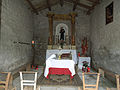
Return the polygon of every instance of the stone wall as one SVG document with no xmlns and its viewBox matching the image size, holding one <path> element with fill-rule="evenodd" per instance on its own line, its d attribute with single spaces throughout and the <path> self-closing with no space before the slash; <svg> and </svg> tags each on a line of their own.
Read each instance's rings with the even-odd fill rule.
<svg viewBox="0 0 120 90">
<path fill-rule="evenodd" d="M 13 70 L 30 61 L 32 56 L 32 52 L 31 45 L 27 45 L 32 42 L 31 41 L 33 37 L 33 16 L 31 12 L 26 6 L 24 0 L 2 0 L 2 4 L 1 21 L 1 41 L 0 46 L 1 44 L 0 57 L 0 69 L 3 71 L 9 71 Z M 27 44 L 22 44 L 24 43 L 29 43 Z"/>
<path fill-rule="evenodd" d="M 36 64 L 38 64 L 43 65 L 43 64 L 45 61 L 46 51 L 48 42 L 49 32 L 49 28 L 48 17 L 46 16 L 49 11 L 47 10 L 49 9 L 45 9 L 45 10 L 40 11 L 38 16 L 35 15 L 34 17 L 35 29 L 34 38 L 36 42 L 36 46 L 35 51 L 36 55 L 35 58 Z M 80 51 L 81 51 L 81 40 L 85 37 L 87 37 L 89 41 L 89 24 L 90 24 L 89 20 L 89 16 L 87 16 L 85 12 L 82 10 L 78 8 L 77 8 L 75 12 L 79 13 L 78 14 L 78 16 L 76 18 L 76 40 L 77 50 Z M 57 14 L 67 14 L 71 12 L 72 12 L 73 6 L 73 4 L 65 3 L 64 4 L 62 8 L 60 5 L 61 4 L 58 4 L 52 7 L 52 11 L 50 12 L 53 12 Z M 69 29 L 69 33 L 70 32 L 71 22 L 69 21 L 54 21 L 53 27 L 54 31 L 56 27 L 59 23 L 64 23 L 68 25 Z M 89 56 L 89 53 L 88 54 Z"/>
<path fill-rule="evenodd" d="M 101 67 L 112 72 L 120 74 L 120 9 L 119 11 L 120 7 L 120 0 L 105 0 L 102 2 L 96 7 L 94 11 L 91 15 L 91 26 L 90 24 L 91 28 L 91 48 L 92 48 L 91 50 L 92 60 L 94 67 Z M 114 3 L 114 7 L 113 22 L 106 25 L 105 12 L 105 7 L 111 3 L 113 1 Z"/>
<path fill-rule="evenodd" d="M 0 51 L 1 49 L 1 6 L 2 0 L 0 0 Z M 1 72 L 1 68 L 0 66 L 0 70 Z M 1 56 L 0 55 L 0 57 L 1 57 Z"/>
</svg>

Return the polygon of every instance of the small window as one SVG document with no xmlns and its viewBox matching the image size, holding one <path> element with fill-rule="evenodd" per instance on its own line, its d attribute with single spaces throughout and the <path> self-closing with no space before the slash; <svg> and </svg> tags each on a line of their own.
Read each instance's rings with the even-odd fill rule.
<svg viewBox="0 0 120 90">
<path fill-rule="evenodd" d="M 113 22 L 113 2 L 109 4 L 106 8 L 106 24 L 108 24 L 112 22 Z"/>
</svg>

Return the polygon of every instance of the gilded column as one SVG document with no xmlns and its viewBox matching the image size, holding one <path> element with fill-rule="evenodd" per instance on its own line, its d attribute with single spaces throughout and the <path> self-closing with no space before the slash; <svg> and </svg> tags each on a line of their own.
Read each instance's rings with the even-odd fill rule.
<svg viewBox="0 0 120 90">
<path fill-rule="evenodd" d="M 71 16 L 71 44 L 74 45 L 75 45 L 75 18 L 76 14 L 74 13 L 72 13 Z"/>
<path fill-rule="evenodd" d="M 53 43 L 53 14 L 48 14 L 49 22 L 49 45 L 52 45 Z"/>
</svg>

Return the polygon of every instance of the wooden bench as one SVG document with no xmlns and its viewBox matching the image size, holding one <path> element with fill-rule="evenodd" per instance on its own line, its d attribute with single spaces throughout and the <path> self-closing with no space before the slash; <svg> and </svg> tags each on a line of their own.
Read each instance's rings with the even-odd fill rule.
<svg viewBox="0 0 120 90">
<path fill-rule="evenodd" d="M 116 75 L 118 74 L 114 75 L 116 76 L 116 80 L 117 88 L 111 88 L 107 87 L 107 90 L 120 90 L 120 75 Z"/>
<path fill-rule="evenodd" d="M 13 87 L 13 80 L 17 77 L 19 76 L 19 72 L 22 71 L 27 71 L 25 70 L 29 71 L 31 67 L 31 62 L 26 64 L 25 64 L 16 69 L 12 71 L 11 70 L 11 74 L 9 78 L 9 89 L 7 90 L 16 90 L 16 87 Z"/>
<path fill-rule="evenodd" d="M 16 69 L 12 71 L 11 72 L 10 82 L 13 82 L 14 79 L 19 76 L 19 72 L 22 71 L 30 71 L 31 67 L 31 62 L 26 64 L 25 64 Z"/>
</svg>

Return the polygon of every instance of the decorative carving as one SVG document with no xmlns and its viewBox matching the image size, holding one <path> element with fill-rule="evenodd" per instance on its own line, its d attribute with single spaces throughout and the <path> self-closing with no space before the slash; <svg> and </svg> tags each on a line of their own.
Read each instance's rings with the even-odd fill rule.
<svg viewBox="0 0 120 90">
<path fill-rule="evenodd" d="M 76 13 L 62 14 L 56 14 L 49 12 L 47 15 L 49 19 L 49 32 L 50 30 L 49 44 L 52 45 L 53 44 L 52 39 L 53 41 L 53 20 L 71 20 L 71 44 L 74 45 L 75 45 L 75 17 L 78 15 Z"/>
</svg>

